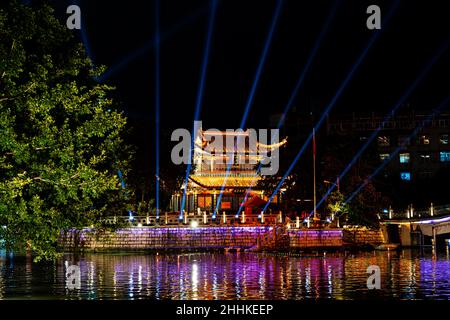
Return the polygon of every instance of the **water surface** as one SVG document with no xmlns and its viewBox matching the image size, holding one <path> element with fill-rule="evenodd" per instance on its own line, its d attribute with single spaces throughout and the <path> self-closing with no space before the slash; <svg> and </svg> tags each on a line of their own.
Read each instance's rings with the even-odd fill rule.
<svg viewBox="0 0 450 320">
<path fill-rule="evenodd" d="M 448 248 L 444 248 L 437 257 L 433 258 L 431 253 L 407 250 L 398 252 L 320 253 L 292 256 L 246 253 L 234 253 L 158 254 L 132 253 L 122 254 L 102 253 L 78 255 L 68 254 L 53 263 L 33 263 L 31 256 L 16 256 L 2 252 L 0 256 L 0 299 L 268 299 L 336 299 L 340 300 L 377 299 L 439 299 L 450 300 L 450 261 Z M 69 290 L 66 286 L 65 272 L 67 265 L 79 264 L 81 273 L 81 290 Z M 367 290 L 367 269 L 368 265 L 379 265 L 381 272 L 381 290 Z"/>
</svg>

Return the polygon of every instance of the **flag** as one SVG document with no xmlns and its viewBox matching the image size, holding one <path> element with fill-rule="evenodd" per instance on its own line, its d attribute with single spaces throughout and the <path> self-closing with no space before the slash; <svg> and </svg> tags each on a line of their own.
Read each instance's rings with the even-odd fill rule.
<svg viewBox="0 0 450 320">
<path fill-rule="evenodd" d="M 316 154 L 316 145 L 315 132 L 315 128 L 313 128 L 313 155 L 315 158 Z"/>
</svg>

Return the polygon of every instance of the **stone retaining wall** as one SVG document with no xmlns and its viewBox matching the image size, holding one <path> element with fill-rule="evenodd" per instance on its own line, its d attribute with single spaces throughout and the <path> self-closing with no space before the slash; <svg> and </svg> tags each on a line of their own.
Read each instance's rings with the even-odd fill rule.
<svg viewBox="0 0 450 320">
<path fill-rule="evenodd" d="M 272 232 L 273 228 L 259 227 L 200 227 L 196 228 L 180 227 L 142 227 L 121 229 L 115 232 L 96 233 L 92 230 L 86 229 L 80 232 L 72 231 L 63 232 L 59 242 L 67 251 L 77 248 L 91 250 L 116 250 L 163 249 L 215 249 L 235 247 L 244 248 L 249 248 L 257 244 L 258 238 L 262 238 L 266 234 Z M 342 230 L 337 229 L 333 230 L 288 230 L 290 247 L 297 248 L 326 247 L 338 247 L 342 245 Z"/>
<path fill-rule="evenodd" d="M 381 230 L 376 230 L 368 229 L 363 227 L 361 228 L 343 229 L 343 242 L 350 243 L 358 245 L 364 245 L 368 244 L 377 245 L 385 242 L 384 239 L 383 234 Z"/>
<path fill-rule="evenodd" d="M 339 247 L 343 245 L 343 234 L 341 229 L 336 229 L 332 230 L 289 230 L 290 246 L 292 248 L 330 247 Z"/>
</svg>

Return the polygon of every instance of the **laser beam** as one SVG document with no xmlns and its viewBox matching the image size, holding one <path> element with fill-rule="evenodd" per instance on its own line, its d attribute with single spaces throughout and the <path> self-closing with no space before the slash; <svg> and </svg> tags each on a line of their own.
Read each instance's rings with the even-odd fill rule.
<svg viewBox="0 0 450 320">
<path fill-rule="evenodd" d="M 204 93 L 207 67 L 208 66 L 209 54 L 211 44 L 217 5 L 217 0 L 211 0 L 211 6 L 210 17 L 208 25 L 208 29 L 204 51 L 203 56 L 203 62 L 201 67 L 201 71 L 200 82 L 198 87 L 196 103 L 194 117 L 194 121 L 199 120 Z M 187 187 L 189 176 L 192 166 L 190 161 L 187 166 L 184 183 L 185 188 L 184 188 L 182 200 L 180 210 L 180 217 L 183 218 L 183 212 L 185 207 Z M 196 134 L 193 126 L 192 132 L 192 136 L 190 152 L 190 159 L 192 159 L 193 152 L 194 148 L 194 142 Z"/>
<path fill-rule="evenodd" d="M 121 70 L 130 63 L 145 54 L 156 46 L 156 37 L 147 42 L 144 46 L 130 53 L 126 56 L 119 60 L 110 67 L 101 75 L 97 77 L 97 81 L 102 82 Z M 202 8 L 197 10 L 192 14 L 185 18 L 165 32 L 161 32 L 158 41 L 161 42 L 165 40 L 180 31 L 185 29 L 183 28 L 195 21 L 200 17 L 207 12 L 207 8 Z"/>
<path fill-rule="evenodd" d="M 366 56 L 369 50 L 373 44 L 378 38 L 382 31 L 385 27 L 381 29 L 378 29 L 370 39 L 367 45 L 358 58 L 350 70 L 348 74 L 344 80 L 334 96 L 322 114 L 314 128 L 316 132 L 320 127 L 330 111 L 334 106 L 336 102 L 340 96 L 350 80 L 352 79 L 353 75 Z M 312 140 L 312 132 L 308 137 L 306 141 L 303 145 L 290 165 L 288 169 L 270 197 L 263 210 L 264 212 L 268 207 L 284 182 L 286 178 L 290 173 L 293 169 L 303 153 L 306 148 Z M 388 22 L 395 11 L 399 4 L 399 1 L 396 1 L 387 14 L 385 18 L 384 25 Z"/>
<path fill-rule="evenodd" d="M 287 115 L 291 108 L 299 90 L 303 82 L 316 55 L 322 41 L 336 12 L 338 5 L 341 1 L 335 1 L 328 15 L 325 23 L 316 41 L 305 65 L 297 81 L 280 118 L 277 125 L 277 129 L 280 129 L 284 123 L 286 115 Z M 246 191 L 246 193 L 236 215 L 238 217 L 243 209 L 243 205 L 247 200 L 250 193 L 252 189 L 251 185 Z M 261 162 L 257 169 L 257 173 L 261 169 L 262 165 Z M 254 181 L 250 184 L 253 185 Z"/>
<path fill-rule="evenodd" d="M 240 124 L 239 128 L 243 129 L 246 123 L 247 118 L 253 102 L 254 97 L 259 81 L 266 59 L 271 43 L 283 3 L 283 0 L 278 0 L 275 12 L 274 13 L 271 24 L 262 53 L 260 59 L 251 89 L 247 100 L 242 118 Z M 232 157 L 228 157 L 231 159 L 227 164 L 227 168 L 224 180 L 219 195 L 217 199 L 216 207 L 214 211 L 213 216 L 215 216 L 219 208 L 221 201 L 224 189 L 231 169 L 232 161 Z"/>
<path fill-rule="evenodd" d="M 160 0 L 155 0 L 155 63 L 155 131 L 155 149 L 156 147 L 155 154 L 156 157 L 155 162 L 155 176 L 156 210 L 156 219 L 159 219 L 160 200 L 159 196 L 160 196 L 159 168 L 160 152 L 159 140 L 160 138 L 160 39 L 159 41 L 160 33 Z"/>
<path fill-rule="evenodd" d="M 428 73 L 432 67 L 447 49 L 450 43 L 450 39 L 448 39 L 440 48 L 434 56 L 429 60 L 415 80 L 411 85 L 400 98 L 391 110 L 385 117 L 382 123 L 378 127 L 377 129 L 373 131 L 371 135 L 366 142 L 360 149 L 339 176 L 340 181 L 344 177 L 359 158 L 376 137 L 379 132 L 392 117 L 396 111 L 397 111 L 416 88 L 422 80 Z M 316 209 L 325 201 L 328 196 L 334 189 L 336 185 L 332 185 L 327 191 L 317 205 Z"/>
<path fill-rule="evenodd" d="M 376 168 L 376 170 L 366 179 L 364 181 L 344 202 L 346 204 L 350 202 L 373 178 L 405 147 L 406 142 L 403 142 L 400 146 L 396 148 L 393 152 L 388 158 L 384 160 L 382 164 Z M 450 94 L 442 102 L 427 118 L 420 126 L 416 127 L 412 134 L 409 137 L 409 139 L 414 138 L 426 124 L 429 124 L 435 115 L 439 113 L 450 101 Z"/>
<path fill-rule="evenodd" d="M 92 64 L 94 64 L 94 59 L 93 55 L 88 39 L 85 26 L 84 19 L 81 19 L 81 28 L 80 32 L 81 36 L 81 39 L 86 51 L 87 55 L 91 61 Z M 73 4 L 74 4 L 80 7 L 80 2 L 79 0 L 75 0 Z"/>
<path fill-rule="evenodd" d="M 316 55 L 322 41 L 329 28 L 337 9 L 338 5 L 341 1 L 335 1 L 328 15 L 325 23 L 318 37 L 315 42 L 314 46 L 304 67 L 298 79 L 280 118 L 276 127 L 279 128 L 284 124 L 285 118 L 287 114 L 290 110 L 300 88 L 303 82 Z"/>
</svg>

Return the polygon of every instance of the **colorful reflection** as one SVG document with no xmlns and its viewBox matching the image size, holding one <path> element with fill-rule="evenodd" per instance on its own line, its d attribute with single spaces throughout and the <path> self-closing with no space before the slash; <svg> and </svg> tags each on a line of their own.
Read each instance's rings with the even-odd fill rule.
<svg viewBox="0 0 450 320">
<path fill-rule="evenodd" d="M 400 252 L 319 253 L 292 256 L 269 254 L 243 253 L 215 254 L 210 253 L 150 255 L 140 254 L 106 254 L 66 255 L 56 263 L 33 263 L 31 256 L 18 256 L 8 255 L 4 252 L 0 254 L 0 299 L 24 298 L 29 299 L 256 299 L 336 299 L 340 300 L 392 298 L 397 299 L 450 299 L 450 261 L 447 251 L 434 259 L 431 254 L 405 250 Z M 81 289 L 71 291 L 65 288 L 65 269 L 72 264 L 79 264 L 81 272 Z M 366 272 L 368 265 L 378 265 L 381 270 L 381 290 L 368 290 L 366 285 L 368 276 Z"/>
</svg>

